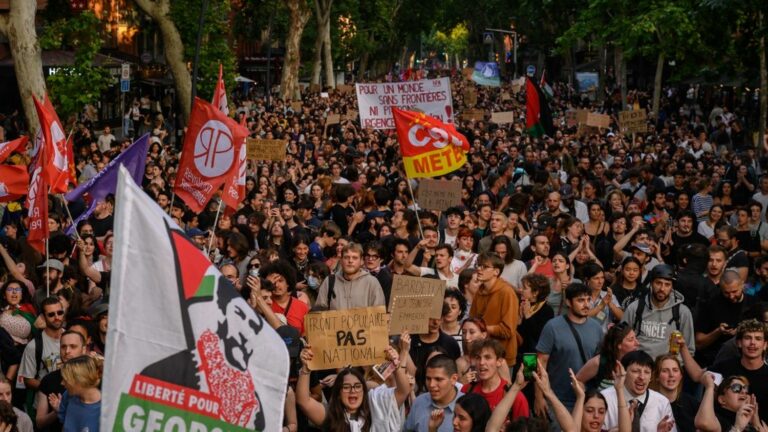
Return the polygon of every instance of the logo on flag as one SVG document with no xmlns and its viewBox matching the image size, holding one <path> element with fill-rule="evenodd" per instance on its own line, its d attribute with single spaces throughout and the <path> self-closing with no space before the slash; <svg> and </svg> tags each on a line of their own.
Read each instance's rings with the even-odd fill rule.
<svg viewBox="0 0 768 432">
<path fill-rule="evenodd" d="M 19 149 L 23 149 L 28 141 L 28 139 L 25 135 L 15 140 L 5 142 L 0 144 L 0 163 L 4 162 L 13 152 Z"/>
<path fill-rule="evenodd" d="M 112 348 L 107 351 L 101 426 L 104 430 L 144 430 L 151 424 L 159 430 L 277 431 L 282 424 L 283 408 L 289 365 L 287 349 L 281 337 L 245 301 L 230 283 L 195 245 L 132 180 L 128 172 L 121 167 L 117 190 L 116 232 L 110 303 L 110 325 L 107 342 Z"/>
<path fill-rule="evenodd" d="M 198 98 L 195 102 L 191 115 L 178 170 L 175 192 L 194 212 L 201 212 L 212 195 L 229 176 L 239 173 L 236 161 L 249 131 L 207 102 Z"/>
<path fill-rule="evenodd" d="M 0 202 L 6 202 L 15 200 L 27 193 L 27 187 L 29 184 L 29 175 L 26 166 L 14 165 L 0 165 Z"/>
<path fill-rule="evenodd" d="M 45 248 L 44 241 L 49 237 L 48 218 L 48 212 L 47 185 L 43 175 L 42 163 L 42 158 L 38 158 L 34 171 L 32 172 L 27 199 L 25 204 L 28 210 L 28 221 L 29 233 L 27 239 L 29 244 L 39 252 L 45 254 Z"/>
<path fill-rule="evenodd" d="M 469 149 L 469 144 L 466 137 L 457 132 L 452 124 L 445 123 L 421 113 L 412 112 L 393 108 L 393 115 L 407 176 L 411 178 L 442 176 L 461 168 L 466 162 L 465 154 Z"/>
<path fill-rule="evenodd" d="M 66 193 L 69 180 L 69 166 L 68 159 L 67 140 L 60 121 L 50 100 L 45 94 L 42 103 L 37 98 L 33 97 L 42 132 L 43 144 L 42 148 L 43 164 L 43 175 L 47 183 L 50 185 L 51 193 Z"/>
</svg>

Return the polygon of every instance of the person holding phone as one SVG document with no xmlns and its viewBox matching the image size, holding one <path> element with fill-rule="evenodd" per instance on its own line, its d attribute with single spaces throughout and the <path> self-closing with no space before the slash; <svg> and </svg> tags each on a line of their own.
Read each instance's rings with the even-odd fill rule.
<svg viewBox="0 0 768 432">
<path fill-rule="evenodd" d="M 488 338 L 474 342 L 470 347 L 471 364 L 475 367 L 477 380 L 466 384 L 462 387 L 461 392 L 465 394 L 475 393 L 484 397 L 492 410 L 498 405 L 510 387 L 510 383 L 500 376 L 499 370 L 506 366 L 504 346 L 497 340 Z M 522 393 L 518 393 L 511 408 L 510 420 L 520 417 L 528 417 L 530 413 L 528 401 Z"/>
</svg>

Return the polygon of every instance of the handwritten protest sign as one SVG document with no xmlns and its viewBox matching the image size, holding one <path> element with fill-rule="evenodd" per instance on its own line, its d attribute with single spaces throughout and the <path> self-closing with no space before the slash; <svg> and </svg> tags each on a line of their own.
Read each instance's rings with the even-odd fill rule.
<svg viewBox="0 0 768 432">
<path fill-rule="evenodd" d="M 461 201 L 462 187 L 459 181 L 425 178 L 420 180 L 418 192 L 418 202 L 421 208 L 436 210 L 443 210 L 450 207 L 460 205 Z"/>
<path fill-rule="evenodd" d="M 446 284 L 444 280 L 398 275 L 394 275 L 389 308 L 391 316 L 389 331 L 390 335 L 400 334 L 403 330 L 407 330 L 412 334 L 428 334 L 429 318 L 439 318 L 441 314 Z"/>
<path fill-rule="evenodd" d="M 342 94 L 348 94 L 353 92 L 354 90 L 354 86 L 342 84 L 340 84 L 336 86 L 337 91 Z"/>
<path fill-rule="evenodd" d="M 476 90 L 472 87 L 467 87 L 463 93 L 464 103 L 466 107 L 473 108 L 477 103 L 477 94 Z"/>
<path fill-rule="evenodd" d="M 469 120 L 480 121 L 484 120 L 485 115 L 485 111 L 481 109 L 466 109 L 461 115 L 464 120 Z"/>
<path fill-rule="evenodd" d="M 610 116 L 602 114 L 589 112 L 586 121 L 586 125 L 604 129 L 610 127 L 611 120 Z"/>
<path fill-rule="evenodd" d="M 388 324 L 387 314 L 384 306 L 373 307 L 311 313 L 305 315 L 304 321 L 306 334 L 308 341 L 312 347 L 314 356 L 309 365 L 310 370 L 318 370 L 333 369 L 348 366 L 366 366 L 376 364 L 385 360 L 385 350 L 389 344 L 387 328 Z"/>
<path fill-rule="evenodd" d="M 361 128 L 384 129 L 395 129 L 394 119 L 392 115 L 392 107 L 400 108 L 413 111 L 415 108 L 446 123 L 453 123 L 453 114 L 451 88 L 449 78 L 443 78 L 426 80 L 389 83 L 356 83 L 356 89 L 360 118 Z"/>
<path fill-rule="evenodd" d="M 619 120 L 621 131 L 625 133 L 643 133 L 647 132 L 647 116 L 646 111 L 641 109 L 636 111 L 623 111 L 619 113 Z"/>
<path fill-rule="evenodd" d="M 265 139 L 255 139 L 249 138 L 246 140 L 247 156 L 248 159 L 276 161 L 284 161 L 286 154 L 286 147 L 287 143 L 285 140 Z"/>
<path fill-rule="evenodd" d="M 497 124 L 508 124 L 514 122 L 514 111 L 508 111 L 506 112 L 495 112 L 491 114 L 491 122 Z"/>
<path fill-rule="evenodd" d="M 339 124 L 342 117 L 338 114 L 328 114 L 326 121 L 326 125 L 330 125 Z"/>
</svg>

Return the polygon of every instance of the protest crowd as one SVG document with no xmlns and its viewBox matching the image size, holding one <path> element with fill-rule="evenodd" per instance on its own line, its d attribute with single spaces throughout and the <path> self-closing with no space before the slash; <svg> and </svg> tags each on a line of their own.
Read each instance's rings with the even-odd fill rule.
<svg viewBox="0 0 768 432">
<path fill-rule="evenodd" d="M 118 140 L 108 128 L 98 132 L 86 118 L 72 134 L 78 182 L 85 183 L 146 132 L 150 137 L 141 186 L 178 225 L 258 314 L 285 338 L 291 361 L 282 431 L 609 431 L 768 431 L 768 367 L 765 363 L 768 333 L 768 171 L 744 131 L 744 107 L 691 88 L 665 90 L 660 113 L 647 119 L 645 132 L 626 133 L 620 126 L 621 98 L 611 91 L 600 105 L 563 83 L 506 82 L 500 87 L 477 86 L 459 73 L 450 76 L 455 129 L 469 141 L 465 165 L 438 178 L 438 189 L 426 190 L 426 180 L 407 177 L 396 131 L 361 127 L 357 97 L 354 91 L 304 92 L 302 103 L 239 94 L 230 102 L 230 117 L 247 127 L 250 138 L 286 140 L 280 161 L 247 160 L 245 194 L 235 209 L 215 198 L 199 213 L 174 194 L 183 140 L 170 105 L 143 99 L 127 114 L 128 138 Z M 101 366 L 106 352 L 116 197 L 111 194 L 94 204 L 90 216 L 72 224 L 91 204 L 81 198 L 65 203 L 59 196 L 49 195 L 47 258 L 27 243 L 27 213 L 18 200 L 3 206 L 0 277 L 0 402 L 0 416 L 20 431 L 99 430 Z M 444 282 L 441 312 L 422 323 L 422 335 L 405 330 L 388 338 L 384 363 L 324 369 L 309 367 L 323 355 L 305 325 L 307 315 L 392 306 L 404 276 Z M 460 183 L 460 196 L 444 208 L 425 208 L 422 202 L 450 181 Z M 575 114 L 579 109 L 610 116 L 608 127 L 593 127 Z M 635 110 L 649 110 L 649 95 L 632 90 L 626 103 Z M 490 112 L 513 113 L 513 121 L 501 124 L 490 122 Z M 25 166 L 30 157 L 20 148 L 8 161 Z M 539 111 L 531 111 L 531 89 L 538 92 Z M 540 116 L 542 131 L 530 127 L 530 115 Z M 6 138 L 15 138 L 15 127 L 6 123 Z"/>
</svg>

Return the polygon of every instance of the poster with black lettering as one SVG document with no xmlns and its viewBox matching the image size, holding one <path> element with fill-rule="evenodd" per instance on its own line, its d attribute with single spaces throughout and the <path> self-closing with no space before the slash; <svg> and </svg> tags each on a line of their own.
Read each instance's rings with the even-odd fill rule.
<svg viewBox="0 0 768 432">
<path fill-rule="evenodd" d="M 419 206 L 425 209 L 441 211 L 450 207 L 461 205 L 462 191 L 462 186 L 461 181 L 426 178 L 419 181 L 418 192 L 418 202 Z"/>
<path fill-rule="evenodd" d="M 394 275 L 390 300 L 389 310 L 391 315 L 389 334 L 396 335 L 408 330 L 412 334 L 424 334 L 428 332 L 430 318 L 440 318 L 442 310 L 446 281 L 437 279 L 398 275 Z"/>
<path fill-rule="evenodd" d="M 310 313 L 306 315 L 304 320 L 307 339 L 312 348 L 314 356 L 308 367 L 312 370 L 321 370 L 332 369 L 349 366 L 367 366 L 379 363 L 386 359 L 385 350 L 389 344 L 388 333 L 388 317 L 384 306 L 372 307 Z"/>
<path fill-rule="evenodd" d="M 392 108 L 411 110 L 416 109 L 445 123 L 454 123 L 454 118 L 450 81 L 448 77 L 435 79 L 389 83 L 359 83 L 355 84 L 359 110 L 361 128 L 384 129 L 394 129 L 395 125 L 392 112 Z"/>
<path fill-rule="evenodd" d="M 211 432 L 274 431 L 281 428 L 289 365 L 289 359 L 285 343 L 266 321 L 250 307 L 233 286 L 161 208 L 135 184 L 122 167 L 117 186 L 115 233 L 115 250 L 112 272 L 109 320 L 102 400 L 101 430 L 120 431 L 162 430 Z"/>
</svg>

